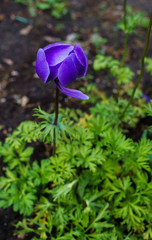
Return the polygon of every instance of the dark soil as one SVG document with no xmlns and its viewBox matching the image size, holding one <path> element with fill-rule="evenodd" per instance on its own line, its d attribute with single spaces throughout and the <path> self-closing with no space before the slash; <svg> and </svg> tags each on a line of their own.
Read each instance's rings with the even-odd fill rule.
<svg viewBox="0 0 152 240">
<path fill-rule="evenodd" d="M 35 72 L 35 61 L 38 48 L 57 41 L 71 40 L 76 33 L 76 41 L 80 43 L 88 54 L 89 60 L 89 68 L 88 73 L 95 75 L 94 81 L 101 90 L 105 90 L 109 89 L 109 85 L 106 81 L 103 73 L 93 73 L 92 64 L 96 52 L 91 41 L 91 35 L 96 29 L 103 38 L 109 39 L 104 47 L 109 55 L 112 55 L 117 58 L 121 58 L 123 45 L 123 34 L 115 28 L 117 21 L 121 19 L 123 12 L 122 4 L 124 0 L 71 0 L 68 5 L 69 9 L 69 13 L 61 20 L 57 20 L 51 17 L 49 11 L 45 12 L 39 11 L 37 17 L 33 18 L 29 15 L 27 8 L 19 4 L 15 4 L 13 0 L 1 0 L 0 5 L 0 27 L 1 31 L 0 46 L 0 54 L 1 58 L 0 63 L 1 76 L 0 83 L 0 136 L 3 141 L 5 135 L 12 131 L 21 121 L 32 119 L 33 108 L 39 105 L 46 110 L 53 106 L 55 98 L 55 87 L 53 84 L 49 85 L 44 85 L 42 81 L 38 78 Z M 134 71 L 138 73 L 140 66 L 139 60 L 141 56 L 145 38 L 146 30 L 139 29 L 138 35 L 133 35 L 130 39 L 127 60 Z M 0 210 L 0 240 L 16 240 L 23 236 L 13 237 L 14 230 L 13 225 L 19 220 L 19 216 L 10 209 L 5 211 Z M 152 1 L 148 0 L 127 0 L 137 10 L 145 10 L 149 16 L 152 7 Z M 63 107 L 80 107 L 80 101 L 79 101 L 60 94 L 60 102 Z M 152 82 L 149 75 L 145 74 L 142 84 L 142 90 L 152 98 Z M 72 84 L 72 88 L 78 88 L 90 81 L 89 79 L 84 82 L 80 81 L 76 83 Z M 21 22 L 19 17 L 24 17 L 27 23 Z M 151 53 L 152 46 L 150 46 L 149 57 Z M 83 110 L 87 109 L 86 105 Z M 26 237 L 22 239 L 30 239 Z"/>
</svg>

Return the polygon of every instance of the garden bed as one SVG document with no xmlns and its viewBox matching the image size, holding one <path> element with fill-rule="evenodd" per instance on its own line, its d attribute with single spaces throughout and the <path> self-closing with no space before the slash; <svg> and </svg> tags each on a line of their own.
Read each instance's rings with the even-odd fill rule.
<svg viewBox="0 0 152 240">
<path fill-rule="evenodd" d="M 87 52 L 89 61 L 88 76 L 84 81 L 79 81 L 73 84 L 71 88 L 79 88 L 86 85 L 91 82 L 95 83 L 100 92 L 105 92 L 109 95 L 116 90 L 116 81 L 108 82 L 106 78 L 106 72 L 102 71 L 98 72 L 94 71 L 92 66 L 96 53 L 96 49 L 92 39 L 92 34 L 98 32 L 103 39 L 107 38 L 107 43 L 102 45 L 108 55 L 112 55 L 115 59 L 121 59 L 123 50 L 124 36 L 122 32 L 116 28 L 116 24 L 123 17 L 123 1 L 119 0 L 111 1 L 86 0 L 80 1 L 69 1 L 68 5 L 69 11 L 61 20 L 57 20 L 50 15 L 49 11 L 45 12 L 39 11 L 37 16 L 34 18 L 31 17 L 26 7 L 19 4 L 14 3 L 14 1 L 2 0 L 1 3 L 0 24 L 2 35 L 0 42 L 0 51 L 1 57 L 0 68 L 2 75 L 0 82 L 0 137 L 3 142 L 8 133 L 11 133 L 13 129 L 17 127 L 20 122 L 33 119 L 33 109 L 39 105 L 46 111 L 54 106 L 55 96 L 55 84 L 51 84 L 47 86 L 39 79 L 35 72 L 35 67 L 36 55 L 38 48 L 43 47 L 50 43 L 61 41 L 69 41 L 72 45 L 76 42 L 80 43 L 83 48 Z M 140 64 L 139 60 L 141 57 L 145 41 L 146 29 L 138 28 L 138 34 L 132 34 L 129 40 L 129 46 L 126 62 L 135 73 L 135 81 L 140 71 Z M 0 239 L 4 240 L 31 239 L 21 234 L 16 237 L 12 236 L 15 230 L 13 225 L 19 221 L 21 217 L 18 213 L 14 213 L 10 208 L 7 210 L 0 210 Z M 72 99 L 62 94 L 60 96 L 60 106 L 64 108 L 69 107 L 76 109 L 82 108 L 83 112 L 87 112 L 91 104 L 85 104 L 81 106 L 80 100 Z M 127 136 L 137 141 L 140 138 L 145 125 L 151 125 L 151 118 L 141 119 L 134 131 L 131 128 Z M 143 0 L 127 1 L 132 4 L 135 10 L 144 10 L 149 14 L 152 7 L 152 2 Z M 152 82 L 149 74 L 145 73 L 142 81 L 141 88 L 143 92 L 152 98 Z M 150 44 L 149 49 L 148 56 L 151 57 L 152 46 Z M 0 173 L 4 170 L 5 166 L 1 162 Z M 39 149 L 39 153 L 43 155 L 43 145 Z M 138 131 L 139 128 L 143 130 Z"/>
</svg>

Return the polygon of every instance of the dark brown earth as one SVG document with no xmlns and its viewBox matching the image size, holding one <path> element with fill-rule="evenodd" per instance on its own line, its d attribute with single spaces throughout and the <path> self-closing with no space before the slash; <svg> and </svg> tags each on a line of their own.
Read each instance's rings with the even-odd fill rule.
<svg viewBox="0 0 152 240">
<path fill-rule="evenodd" d="M 0 0 L 0 29 L 1 33 L 0 44 L 0 68 L 1 72 L 0 87 L 0 136 L 2 141 L 6 134 L 10 132 L 22 121 L 32 119 L 33 109 L 39 105 L 46 110 L 53 106 L 55 98 L 55 87 L 53 84 L 49 85 L 44 85 L 42 81 L 37 76 L 35 72 L 35 61 L 38 48 L 57 41 L 74 40 L 70 43 L 72 44 L 76 41 L 80 43 L 88 54 L 89 62 L 89 68 L 88 73 L 94 75 L 94 81 L 101 90 L 107 91 L 109 86 L 105 79 L 105 74 L 94 73 L 92 67 L 92 63 L 96 53 L 91 41 L 91 35 L 96 29 L 101 37 L 109 39 L 104 47 L 107 51 L 107 54 L 111 55 L 119 59 L 121 58 L 123 45 L 123 34 L 115 28 L 117 21 L 121 19 L 123 12 L 122 4 L 124 0 L 72 0 L 68 2 L 69 12 L 62 20 L 57 20 L 51 17 L 49 11 L 44 13 L 39 11 L 36 18 L 32 18 L 25 7 L 19 4 L 15 4 L 13 0 Z M 139 29 L 138 34 L 131 36 L 129 40 L 129 47 L 127 59 L 127 64 L 130 64 L 131 68 L 137 73 L 140 68 L 139 60 L 141 56 L 145 38 L 146 30 Z M 15 240 L 19 238 L 13 236 L 14 229 L 13 224 L 19 220 L 19 216 L 10 209 L 4 211 L 0 210 L 0 240 Z M 152 10 L 152 0 L 128 0 L 128 3 L 132 4 L 135 10 L 145 10 L 148 16 Z M 63 107 L 81 107 L 79 101 L 60 94 L 60 102 Z M 149 75 L 145 73 L 142 84 L 142 90 L 152 98 L 152 82 Z M 90 81 L 89 78 L 84 82 L 82 81 L 72 84 L 71 88 L 78 88 Z M 26 18 L 27 24 L 18 20 L 18 16 Z M 150 46 L 148 55 L 152 57 L 152 46 Z M 76 34 L 76 40 L 73 38 Z M 25 237 L 24 239 L 29 239 Z"/>
</svg>

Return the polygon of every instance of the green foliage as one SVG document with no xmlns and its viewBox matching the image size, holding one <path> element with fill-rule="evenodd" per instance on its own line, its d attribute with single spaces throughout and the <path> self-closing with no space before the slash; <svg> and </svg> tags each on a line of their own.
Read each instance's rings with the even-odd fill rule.
<svg viewBox="0 0 152 240">
<path fill-rule="evenodd" d="M 143 133 L 142 136 L 144 138 L 151 138 L 152 136 L 152 126 L 146 126 L 146 128 Z M 152 101 L 151 101 L 146 105 L 144 107 L 145 111 L 147 115 L 147 116 L 152 117 Z M 151 156 L 148 157 L 151 159 Z"/>
<path fill-rule="evenodd" d="M 33 183 L 28 181 L 28 174 L 29 166 L 23 167 L 24 165 L 20 163 L 17 167 L 10 171 L 7 167 L 5 171 L 6 172 L 6 176 L 5 177 L 1 177 L 0 186 L 1 190 L 0 191 L 0 207 L 6 208 L 12 205 L 13 205 L 13 210 L 15 211 L 19 211 L 21 215 L 22 214 L 26 216 L 30 215 L 33 211 L 33 205 L 37 198 L 36 194 L 36 190 Z"/>
<path fill-rule="evenodd" d="M 23 4 L 27 6 L 32 17 L 37 15 L 37 9 L 43 10 L 50 10 L 51 8 L 51 12 L 52 16 L 58 19 L 62 18 L 68 11 L 67 7 L 66 6 L 66 0 L 15 0 L 15 2 Z"/>
<path fill-rule="evenodd" d="M 54 121 L 55 117 L 54 114 L 50 114 L 44 111 L 39 107 L 35 109 L 34 110 L 35 113 L 34 116 L 37 116 L 38 119 L 42 119 L 44 120 L 40 122 L 39 127 L 40 132 L 41 130 L 42 136 L 42 140 L 47 142 L 50 143 L 50 141 L 53 142 L 53 132 L 55 128 L 56 130 L 56 137 L 57 139 L 60 134 L 65 136 L 65 132 L 66 133 L 70 132 L 70 128 L 61 122 L 64 117 L 64 116 L 60 114 L 58 118 L 58 122 L 57 125 L 54 125 Z"/>
<path fill-rule="evenodd" d="M 91 39 L 93 44 L 97 50 L 100 49 L 101 45 L 106 43 L 107 41 L 107 39 L 106 38 L 102 38 L 98 33 L 94 33 L 91 35 Z"/>
<path fill-rule="evenodd" d="M 125 32 L 127 34 L 135 33 L 136 32 L 136 28 L 137 26 L 145 28 L 147 28 L 149 23 L 149 20 L 146 15 L 145 12 L 139 11 L 136 13 L 134 11 L 130 6 L 127 6 L 127 11 L 126 22 L 126 26 L 124 25 L 124 21 L 119 22 L 118 24 L 118 28 Z"/>
<path fill-rule="evenodd" d="M 101 126 L 102 126 L 104 122 L 101 119 L 99 115 L 102 114 L 103 118 L 107 121 L 105 122 L 109 122 L 111 126 L 119 127 L 120 126 L 125 123 L 126 124 L 131 127 L 135 127 L 140 118 L 145 116 L 145 109 L 143 104 L 143 106 L 139 105 L 138 107 L 138 102 L 137 100 L 136 104 L 129 106 L 129 107 L 124 116 L 123 121 L 120 118 L 127 104 L 127 100 L 122 98 L 119 98 L 116 100 L 112 97 L 108 99 L 105 99 L 104 97 L 103 102 L 98 101 L 98 103 L 94 106 L 90 108 L 91 113 L 96 116 L 96 124 L 100 124 L 98 125 Z M 92 98 L 93 97 L 90 97 L 90 101 Z"/>
<path fill-rule="evenodd" d="M 36 122 L 30 121 L 24 121 L 14 130 L 12 135 L 8 136 L 6 139 L 6 143 L 7 143 L 13 147 L 13 148 L 18 149 L 26 142 L 31 143 L 32 141 L 36 142 L 36 141 L 41 139 L 42 137 L 42 132 L 40 130 L 39 126 Z"/>
<path fill-rule="evenodd" d="M 149 20 L 146 14 L 146 12 L 142 11 L 138 11 L 136 14 L 134 10 L 129 4 L 127 7 L 127 9 L 128 15 L 133 16 L 133 15 L 137 17 L 134 18 L 136 18 L 136 22 L 137 26 L 145 28 L 147 28 L 149 23 Z"/>
<path fill-rule="evenodd" d="M 114 59 L 110 56 L 101 55 L 97 55 L 94 61 L 93 66 L 93 67 L 95 71 L 103 70 L 108 69 L 111 75 L 112 76 L 116 78 L 117 82 L 118 85 L 125 84 L 127 84 L 133 79 L 134 75 L 134 74 L 129 67 L 121 67 L 121 63 L 118 60 Z"/>
<path fill-rule="evenodd" d="M 119 116 L 124 108 L 125 101 L 121 98 L 117 101 L 112 98 L 102 103 L 98 102 L 95 106 L 90 109 L 91 113 L 87 115 L 78 110 L 74 114 L 73 110 L 67 109 L 62 113 L 65 115 L 59 118 L 59 126 L 64 126 L 65 122 L 68 121 L 70 130 L 64 132 L 65 128 L 58 129 L 58 143 L 56 155 L 43 158 L 39 161 L 33 158 L 33 147 L 28 145 L 39 140 L 45 143 L 51 142 L 51 127 L 54 120 L 54 115 L 47 113 L 40 108 L 35 109 L 35 114 L 41 121 L 37 123 L 30 121 L 22 123 L 11 135 L 7 137 L 5 143 L 0 145 L 0 156 L 6 164 L 4 175 L 0 179 L 0 207 L 5 208 L 12 206 L 14 211 L 18 211 L 25 217 L 15 225 L 19 229 L 17 234 L 21 232 L 25 234 L 32 232 L 34 235 L 32 239 L 79 239 L 92 240 L 101 239 L 105 240 L 114 239 L 118 240 L 131 239 L 148 239 L 151 235 L 152 186 L 151 181 L 151 170 L 152 142 L 143 137 L 138 143 L 128 138 L 124 135 Z M 124 120 L 132 125 L 137 117 L 133 112 L 133 108 L 131 106 L 125 116 Z M 17 145 L 13 142 L 16 138 Z M 148 108 L 147 112 L 152 110 Z M 80 119 L 78 122 L 78 115 Z"/>
<path fill-rule="evenodd" d="M 152 77 L 152 59 L 150 58 L 145 58 L 146 68 L 147 72 L 149 72 Z"/>
<path fill-rule="evenodd" d="M 81 88 L 82 93 L 84 90 L 86 94 L 89 95 L 89 103 L 90 101 L 93 105 L 94 104 L 101 98 L 103 94 L 99 91 L 95 84 L 91 83 L 87 84 L 87 86 Z M 86 102 L 88 101 L 83 101 Z"/>
<path fill-rule="evenodd" d="M 149 104 L 144 106 L 145 110 L 145 112 L 146 112 L 148 116 L 152 117 L 152 101 L 151 101 L 148 103 Z"/>
</svg>

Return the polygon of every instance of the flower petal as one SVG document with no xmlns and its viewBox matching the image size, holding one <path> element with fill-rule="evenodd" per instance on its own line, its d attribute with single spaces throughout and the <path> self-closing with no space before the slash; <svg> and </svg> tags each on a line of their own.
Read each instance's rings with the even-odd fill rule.
<svg viewBox="0 0 152 240">
<path fill-rule="evenodd" d="M 79 68 L 78 76 L 76 77 L 82 77 L 86 75 L 87 70 L 87 66 L 85 67 L 84 68 L 81 64 L 80 66 L 80 70 Z"/>
<path fill-rule="evenodd" d="M 74 47 L 71 45 L 63 43 L 53 43 L 55 44 L 51 44 L 45 47 L 44 49 L 46 56 L 47 61 L 49 66 L 54 66 L 60 63 L 66 59 L 64 58 L 67 58 L 69 54 L 73 49 Z"/>
<path fill-rule="evenodd" d="M 74 81 L 78 75 L 79 70 L 80 68 L 80 64 L 77 59 L 74 53 L 71 53 L 64 61 L 61 65 L 58 72 L 58 78 L 60 82 L 63 86 L 65 86 L 70 83 Z"/>
<path fill-rule="evenodd" d="M 87 71 L 88 65 L 88 60 L 86 55 L 82 48 L 77 44 L 75 44 L 74 49 L 74 53 L 75 53 L 77 58 L 81 65 L 80 71 L 79 73 L 79 77 L 81 77 L 85 75 Z"/>
<path fill-rule="evenodd" d="M 68 96 L 82 100 L 88 100 L 89 98 L 89 97 L 81 92 L 81 91 L 73 89 L 69 89 L 62 86 L 58 80 L 55 80 L 55 82 L 60 91 L 66 95 L 68 95 Z"/>
<path fill-rule="evenodd" d="M 43 81 L 45 83 L 46 83 L 49 76 L 50 72 L 48 64 L 46 60 L 46 57 L 43 49 L 40 48 L 38 51 L 37 55 L 36 66 L 36 71 L 38 75 Z"/>
<path fill-rule="evenodd" d="M 59 64 L 58 64 L 55 66 L 50 66 L 49 69 L 50 69 L 49 80 L 55 80 L 58 76 L 58 71 L 61 64 L 60 62 Z"/>
</svg>

